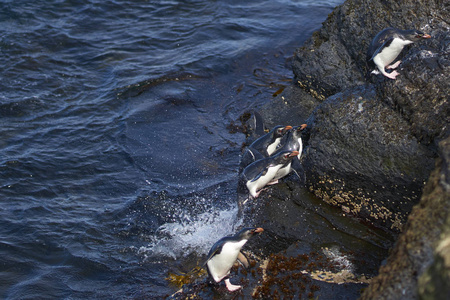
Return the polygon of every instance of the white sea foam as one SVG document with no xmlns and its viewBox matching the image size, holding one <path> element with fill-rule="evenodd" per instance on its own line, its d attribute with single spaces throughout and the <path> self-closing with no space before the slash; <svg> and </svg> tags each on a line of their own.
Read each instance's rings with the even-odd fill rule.
<svg viewBox="0 0 450 300">
<path fill-rule="evenodd" d="M 239 226 L 239 221 L 236 220 L 237 212 L 237 206 L 221 211 L 211 211 L 205 212 L 197 216 L 185 217 L 183 223 L 167 223 L 162 225 L 158 230 L 158 237 L 146 247 L 140 247 L 138 253 L 142 254 L 149 258 L 154 257 L 169 257 L 175 259 L 185 257 L 195 252 L 200 255 L 205 255 L 216 241 L 223 237 L 234 233 L 237 226 Z"/>
<path fill-rule="evenodd" d="M 353 270 L 353 265 L 348 256 L 342 253 L 338 248 L 339 247 L 332 247 L 330 248 L 325 248 L 323 249 L 323 253 L 330 259 L 335 262 L 339 263 L 339 269 L 342 270 L 346 270 L 352 272 Z"/>
</svg>

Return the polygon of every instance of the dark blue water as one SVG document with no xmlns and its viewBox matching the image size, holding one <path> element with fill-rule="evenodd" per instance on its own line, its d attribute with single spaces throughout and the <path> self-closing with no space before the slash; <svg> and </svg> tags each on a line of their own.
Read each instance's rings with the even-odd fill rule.
<svg viewBox="0 0 450 300">
<path fill-rule="evenodd" d="M 288 61 L 294 50 L 317 29 L 340 0 L 314 1 L 310 0 L 208 1 L 111 1 L 97 0 L 69 1 L 1 1 L 0 18 L 1 75 L 0 91 L 0 299 L 68 298 L 73 299 L 101 298 L 108 299 L 160 297 L 175 292 L 165 279 L 168 271 L 182 269 L 185 262 L 205 254 L 217 239 L 231 232 L 236 224 L 236 177 L 244 134 L 228 132 L 227 126 L 249 108 L 257 108 L 271 100 L 273 93 L 292 79 Z"/>
</svg>

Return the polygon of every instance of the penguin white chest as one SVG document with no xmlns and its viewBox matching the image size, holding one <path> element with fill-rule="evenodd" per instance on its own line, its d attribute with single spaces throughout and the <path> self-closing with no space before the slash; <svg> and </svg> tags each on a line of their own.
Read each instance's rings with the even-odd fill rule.
<svg viewBox="0 0 450 300">
<path fill-rule="evenodd" d="M 274 142 L 268 146 L 267 151 L 268 154 L 271 155 L 274 153 L 280 143 L 281 139 L 282 138 L 276 138 Z"/>
<path fill-rule="evenodd" d="M 224 244 L 220 253 L 213 256 L 207 263 L 208 268 L 212 276 L 216 282 L 220 281 L 229 274 L 231 268 L 236 261 L 239 253 L 242 247 L 248 240 L 242 240 L 234 242 L 229 241 Z"/>
<path fill-rule="evenodd" d="M 302 152 L 303 148 L 302 139 L 300 138 L 298 138 L 299 149 L 298 150 L 299 154 L 297 156 L 299 160 L 300 160 L 300 159 Z"/>
<path fill-rule="evenodd" d="M 403 49 L 404 47 L 405 46 L 412 43 L 412 41 L 407 40 L 403 40 L 399 38 L 394 38 L 390 45 L 383 48 L 374 58 L 374 63 L 377 65 L 382 65 L 385 67 L 387 66 L 394 61 Z"/>
<path fill-rule="evenodd" d="M 273 180 L 277 180 L 282 178 L 286 176 L 291 172 L 291 168 L 292 162 L 290 162 L 278 170 Z"/>
<path fill-rule="evenodd" d="M 257 191 L 265 186 L 271 181 L 273 180 L 275 176 L 278 171 L 282 166 L 281 164 L 279 165 L 269 167 L 266 173 L 257 179 L 253 181 L 248 181 L 247 183 L 247 187 L 251 194 L 251 195 L 255 197 L 257 193 Z"/>
</svg>

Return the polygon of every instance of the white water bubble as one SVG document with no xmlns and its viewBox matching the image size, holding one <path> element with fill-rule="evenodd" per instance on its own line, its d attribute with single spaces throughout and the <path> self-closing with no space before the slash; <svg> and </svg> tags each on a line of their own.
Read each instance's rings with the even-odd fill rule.
<svg viewBox="0 0 450 300">
<path fill-rule="evenodd" d="M 353 272 L 353 265 L 348 256 L 342 253 L 338 248 L 339 247 L 333 247 L 331 248 L 327 248 L 323 249 L 324 254 L 331 260 L 338 263 L 341 270 L 346 270 L 350 272 Z"/>
<path fill-rule="evenodd" d="M 200 255 L 206 255 L 213 244 L 221 238 L 228 235 L 234 234 L 235 230 L 241 223 L 237 220 L 237 214 L 238 208 L 236 206 L 231 208 L 219 211 L 210 211 L 202 213 L 196 216 L 184 216 L 183 222 L 164 223 L 158 230 L 158 236 L 155 236 L 154 241 L 147 246 L 140 247 L 138 253 L 143 254 L 147 257 L 169 257 L 175 259 L 183 258 L 193 253 Z"/>
</svg>

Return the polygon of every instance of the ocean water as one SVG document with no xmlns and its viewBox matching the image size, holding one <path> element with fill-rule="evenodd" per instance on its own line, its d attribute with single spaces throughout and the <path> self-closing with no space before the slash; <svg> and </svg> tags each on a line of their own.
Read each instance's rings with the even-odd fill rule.
<svg viewBox="0 0 450 300">
<path fill-rule="evenodd" d="M 65 0 L 34 1 L 17 0 L 0 2 L 0 62 L 2 68 L 0 86 L 0 299 L 109 299 L 158 298 L 176 291 L 165 279 L 169 271 L 184 270 L 207 253 L 211 245 L 222 236 L 232 233 L 238 225 L 236 199 L 237 172 L 244 134 L 230 132 L 228 126 L 247 110 L 260 107 L 272 99 L 274 93 L 291 81 L 290 59 L 295 48 L 299 46 L 317 29 L 340 0 L 175 1 Z"/>
</svg>

